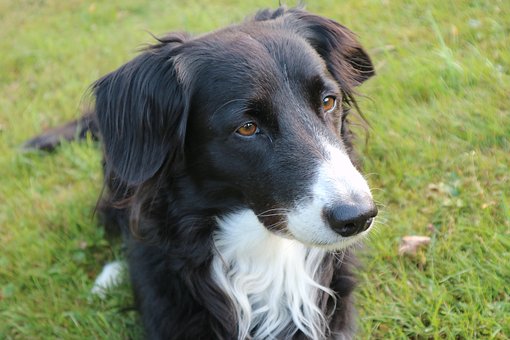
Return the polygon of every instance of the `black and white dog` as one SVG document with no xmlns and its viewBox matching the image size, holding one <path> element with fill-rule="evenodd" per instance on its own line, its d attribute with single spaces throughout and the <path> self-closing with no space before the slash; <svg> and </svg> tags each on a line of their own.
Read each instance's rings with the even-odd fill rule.
<svg viewBox="0 0 510 340">
<path fill-rule="evenodd" d="M 96 99 L 94 113 L 84 118 L 84 129 L 97 130 L 104 146 L 107 195 L 103 200 L 102 211 L 106 226 L 120 228 L 126 244 L 130 276 L 148 339 L 222 339 L 353 338 L 355 327 L 351 293 L 355 284 L 352 269 L 354 259 L 348 247 L 360 241 L 368 232 L 377 213 L 368 185 L 355 166 L 347 115 L 351 106 L 355 106 L 354 88 L 374 74 L 371 61 L 350 31 L 334 21 L 297 9 L 279 8 L 273 11 L 263 10 L 246 22 L 197 37 L 180 34 L 167 35 L 134 59 L 96 82 L 93 87 Z M 56 141 L 54 132 L 30 141 L 29 146 L 44 147 L 44 138 Z"/>
</svg>

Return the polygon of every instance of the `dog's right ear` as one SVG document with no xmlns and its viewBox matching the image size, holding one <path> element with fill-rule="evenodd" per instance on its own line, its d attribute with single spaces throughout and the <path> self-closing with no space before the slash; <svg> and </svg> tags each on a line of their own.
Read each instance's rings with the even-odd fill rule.
<svg viewBox="0 0 510 340">
<path fill-rule="evenodd" d="M 150 47 L 142 54 L 113 72 L 98 80 L 93 86 L 96 102 L 95 107 L 105 152 L 107 171 L 112 171 L 117 178 L 129 185 L 135 185 L 144 182 L 156 173 L 167 159 L 175 159 L 182 152 L 186 128 L 188 100 L 176 74 L 173 59 L 178 53 L 179 48 L 187 37 L 183 35 L 174 34 L 164 38 L 156 45 Z"/>
</svg>

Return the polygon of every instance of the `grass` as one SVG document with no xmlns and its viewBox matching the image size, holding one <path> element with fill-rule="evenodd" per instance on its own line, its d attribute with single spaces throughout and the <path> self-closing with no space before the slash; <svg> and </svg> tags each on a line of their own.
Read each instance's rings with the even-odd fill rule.
<svg viewBox="0 0 510 340">
<path fill-rule="evenodd" d="M 361 254 L 363 265 L 356 299 L 360 312 L 360 338 L 470 339 L 479 338 L 505 339 L 510 337 L 510 49 L 510 1 L 373 0 L 343 1 L 322 0 L 311 2 L 307 9 L 337 19 L 356 32 L 374 60 L 378 75 L 362 87 L 361 107 L 372 127 L 368 145 L 360 137 L 358 145 L 363 152 L 366 172 L 382 210 L 380 222 Z M 173 30 L 204 32 L 239 20 L 260 7 L 275 6 L 277 2 L 193 1 L 30 1 L 0 1 L 0 235 L 0 338 L 15 339 L 59 338 L 128 338 L 141 336 L 135 313 L 130 309 L 131 295 L 128 285 L 114 289 L 104 301 L 90 295 L 91 284 L 105 262 L 120 256 L 118 248 L 105 241 L 92 213 L 101 185 L 100 154 L 98 146 L 92 142 L 65 145 L 52 155 L 20 153 L 18 147 L 26 138 L 78 115 L 89 83 L 136 55 L 136 48 L 152 40 L 147 31 L 158 34 Z M 432 243 L 412 257 L 398 255 L 398 245 L 403 235 L 428 235 Z"/>
</svg>

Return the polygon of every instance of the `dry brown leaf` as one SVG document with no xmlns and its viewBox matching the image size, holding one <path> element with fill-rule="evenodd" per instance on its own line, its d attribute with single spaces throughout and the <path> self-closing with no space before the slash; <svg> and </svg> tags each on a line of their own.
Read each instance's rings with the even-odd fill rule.
<svg viewBox="0 0 510 340">
<path fill-rule="evenodd" d="M 402 239 L 399 249 L 399 254 L 402 255 L 415 255 L 420 247 L 427 246 L 430 242 L 431 238 L 427 236 L 421 236 L 411 235 L 409 236 L 404 236 Z"/>
</svg>

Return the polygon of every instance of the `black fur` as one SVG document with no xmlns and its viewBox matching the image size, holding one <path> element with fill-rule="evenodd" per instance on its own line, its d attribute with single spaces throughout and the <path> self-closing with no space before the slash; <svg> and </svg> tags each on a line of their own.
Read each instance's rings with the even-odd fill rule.
<svg viewBox="0 0 510 340">
<path fill-rule="evenodd" d="M 354 160 L 347 114 L 354 101 L 354 88 L 374 74 L 372 63 L 351 32 L 334 21 L 301 10 L 281 8 L 261 11 L 252 20 L 195 38 L 182 34 L 170 34 L 126 64 L 93 84 L 97 122 L 105 151 L 105 178 L 108 191 L 101 206 L 106 225 L 121 230 L 125 240 L 131 279 L 147 336 L 151 339 L 233 339 L 237 337 L 237 323 L 232 304 L 210 276 L 210 264 L 214 254 L 212 235 L 216 228 L 216 218 L 245 207 L 259 213 L 269 209 L 287 207 L 304 194 L 311 181 L 314 166 L 321 155 L 314 136 L 319 132 L 348 152 Z M 351 271 L 355 257 L 348 250 L 342 260 L 333 254 L 327 256 L 322 265 L 321 284 L 333 289 L 339 295 L 336 305 L 325 295 L 317 303 L 330 318 L 331 337 L 338 333 L 350 336 L 355 331 L 351 292 L 356 282 Z M 342 99 L 340 107 L 334 114 L 325 115 L 320 111 L 322 95 L 332 92 Z M 257 121 L 260 131 L 252 137 L 241 137 L 235 132 L 245 121 Z M 270 229 L 278 222 L 268 216 L 260 220 Z M 294 338 L 305 337 L 299 331 Z"/>
</svg>

